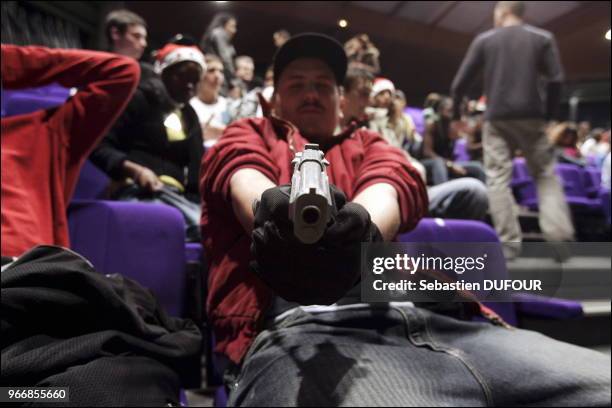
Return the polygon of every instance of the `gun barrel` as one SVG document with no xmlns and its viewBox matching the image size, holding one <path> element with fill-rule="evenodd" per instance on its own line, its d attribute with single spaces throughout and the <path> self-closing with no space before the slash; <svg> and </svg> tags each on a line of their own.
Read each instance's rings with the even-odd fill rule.
<svg viewBox="0 0 612 408">
<path fill-rule="evenodd" d="M 323 235 L 331 214 L 332 203 L 326 171 L 327 162 L 316 144 L 307 144 L 304 151 L 297 154 L 294 160 L 294 171 L 292 179 L 289 213 L 289 217 L 293 222 L 295 236 L 303 243 L 310 244 L 317 242 Z"/>
</svg>

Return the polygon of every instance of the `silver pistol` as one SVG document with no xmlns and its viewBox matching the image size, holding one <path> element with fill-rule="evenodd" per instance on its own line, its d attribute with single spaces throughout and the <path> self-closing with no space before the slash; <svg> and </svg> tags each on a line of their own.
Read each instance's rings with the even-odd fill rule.
<svg viewBox="0 0 612 408">
<path fill-rule="evenodd" d="M 293 221 L 294 234 L 302 243 L 309 244 L 317 242 L 323 235 L 331 214 L 333 206 L 326 169 L 329 164 L 324 157 L 324 153 L 320 150 L 318 144 L 306 144 L 303 152 L 297 152 L 293 161 L 294 169 L 292 179 L 289 210 L 289 218 Z"/>
</svg>

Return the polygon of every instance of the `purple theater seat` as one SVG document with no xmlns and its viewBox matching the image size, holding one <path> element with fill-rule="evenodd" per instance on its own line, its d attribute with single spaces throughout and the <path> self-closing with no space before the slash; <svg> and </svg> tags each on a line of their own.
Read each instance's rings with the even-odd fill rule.
<svg viewBox="0 0 612 408">
<path fill-rule="evenodd" d="M 183 218 L 180 212 L 172 207 L 156 204 L 92 200 L 90 201 L 72 201 L 68 211 L 70 236 L 72 249 L 89 259 L 98 271 L 107 274 L 117 273 L 131 278 L 148 288 L 156 295 L 160 303 L 171 316 L 182 316 L 186 274 L 184 226 Z"/>
<path fill-rule="evenodd" d="M 535 185 L 529 173 L 526 162 L 524 158 L 515 158 L 513 161 L 513 175 L 511 185 L 517 202 L 522 205 L 527 206 L 531 208 L 532 203 L 535 203 L 537 209 L 537 194 Z"/>
<path fill-rule="evenodd" d="M 422 135 L 424 134 L 425 126 L 423 115 L 423 111 L 421 108 L 407 107 L 404 109 L 404 113 L 408 114 L 412 118 L 415 125 L 415 128 L 418 133 Z"/>
<path fill-rule="evenodd" d="M 185 254 L 187 262 L 201 262 L 203 259 L 203 246 L 199 243 L 186 243 L 185 248 Z"/>
<path fill-rule="evenodd" d="M 586 167 L 583 172 L 584 182 L 585 187 L 588 197 L 593 198 L 597 197 L 600 189 L 602 173 L 598 168 L 590 167 Z"/>
<path fill-rule="evenodd" d="M 213 406 L 216 407 L 222 408 L 227 406 L 228 395 L 224 387 L 223 386 L 219 386 L 215 391 L 214 402 Z"/>
<path fill-rule="evenodd" d="M 493 228 L 487 224 L 479 221 L 467 220 L 452 220 L 436 218 L 424 218 L 419 223 L 415 229 L 407 233 L 398 236 L 398 241 L 403 242 L 499 242 L 497 235 Z"/>
<path fill-rule="evenodd" d="M 454 148 L 454 160 L 458 162 L 467 162 L 471 161 L 471 159 L 467 149 L 467 142 L 464 138 L 460 138 L 455 141 Z"/>
<path fill-rule="evenodd" d="M 70 89 L 62 87 L 56 84 L 52 84 L 44 87 L 15 90 L 7 90 L 3 92 L 3 98 L 4 102 L 3 111 L 4 116 L 10 116 L 30 113 L 39 110 L 52 108 L 63 104 L 70 95 Z"/>
<path fill-rule="evenodd" d="M 89 161 L 88 159 L 82 166 L 72 200 L 79 200 L 102 199 L 105 197 L 105 192 L 110 180 L 108 176 Z"/>
<path fill-rule="evenodd" d="M 590 198 L 588 189 L 585 185 L 585 179 L 584 170 L 575 165 L 559 163 L 555 166 L 555 171 L 558 176 L 563 186 L 566 196 L 566 200 L 574 212 L 581 213 L 601 213 L 602 209 L 601 201 L 598 197 Z M 538 202 L 536 184 L 529 174 L 527 166 L 523 158 L 517 158 L 513 160 L 513 177 L 511 185 L 517 202 L 533 211 L 538 211 Z"/>
<path fill-rule="evenodd" d="M 522 316 L 526 316 L 536 318 L 549 318 L 562 320 L 581 317 L 583 317 L 583 310 L 581 304 L 575 301 L 552 298 L 547 298 L 532 294 L 524 293 L 515 293 L 512 297 L 517 313 Z"/>
<path fill-rule="evenodd" d="M 492 227 L 479 221 L 431 219 L 424 218 L 412 232 L 398 236 L 400 242 L 499 242 L 498 237 Z M 524 313 L 531 316 L 552 319 L 559 319 L 579 316 L 583 313 L 581 303 L 575 301 L 547 298 L 523 293 L 512 295 L 513 302 L 502 303 L 498 302 L 483 302 L 511 324 L 517 325 L 517 312 L 520 316 Z M 502 274 L 505 279 L 508 275 L 504 264 Z M 515 308 L 514 299 L 520 303 L 520 307 Z"/>
<path fill-rule="evenodd" d="M 601 211 L 601 201 L 597 198 L 589 198 L 585 184 L 585 171 L 581 167 L 570 164 L 559 163 L 556 166 L 555 170 L 563 184 L 568 204 L 572 207 L 573 210 L 581 212 L 600 213 Z"/>
<path fill-rule="evenodd" d="M 599 199 L 600 197 L 603 212 L 608 224 L 612 224 L 611 213 L 611 194 L 610 189 L 602 187 L 599 192 Z"/>
<path fill-rule="evenodd" d="M 496 233 L 492 227 L 480 221 L 464 220 L 449 220 L 437 218 L 434 219 L 426 218 L 421 220 L 415 229 L 408 233 L 398 236 L 398 241 L 403 242 L 451 242 L 498 243 L 499 240 Z M 516 325 L 517 321 L 516 313 L 512 303 L 494 302 L 483 302 L 497 313 L 506 321 L 511 324 Z M 498 279 L 506 279 L 508 275 L 504 264 L 495 269 L 499 275 L 491 278 Z M 503 259 L 502 249 L 499 245 L 497 259 Z"/>
</svg>

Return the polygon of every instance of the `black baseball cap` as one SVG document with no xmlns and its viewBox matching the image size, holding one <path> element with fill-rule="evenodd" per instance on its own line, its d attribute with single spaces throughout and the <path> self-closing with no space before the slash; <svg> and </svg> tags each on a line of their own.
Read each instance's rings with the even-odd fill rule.
<svg viewBox="0 0 612 408">
<path fill-rule="evenodd" d="M 274 57 L 273 69 L 274 73 L 274 83 L 276 84 L 285 68 L 294 60 L 300 58 L 315 58 L 324 61 L 330 68 L 334 74 L 337 84 L 342 85 L 346 74 L 348 62 L 346 54 L 342 45 L 335 39 L 326 35 L 315 33 L 303 33 L 292 37 L 277 51 Z"/>
</svg>

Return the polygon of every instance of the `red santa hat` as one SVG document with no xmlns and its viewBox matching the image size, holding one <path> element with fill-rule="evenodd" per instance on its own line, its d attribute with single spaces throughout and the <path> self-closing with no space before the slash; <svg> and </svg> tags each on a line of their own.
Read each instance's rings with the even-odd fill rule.
<svg viewBox="0 0 612 408">
<path fill-rule="evenodd" d="M 188 46 L 170 43 L 166 45 L 156 53 L 155 70 L 159 74 L 169 67 L 183 61 L 191 61 L 200 65 L 203 71 L 207 70 L 204 56 L 200 50 L 195 46 Z"/>
<path fill-rule="evenodd" d="M 381 78 L 376 78 L 374 82 L 372 87 L 371 96 L 374 97 L 380 93 L 386 90 L 390 91 L 393 94 L 395 91 L 395 87 L 393 83 L 388 79 L 380 77 Z"/>
</svg>

